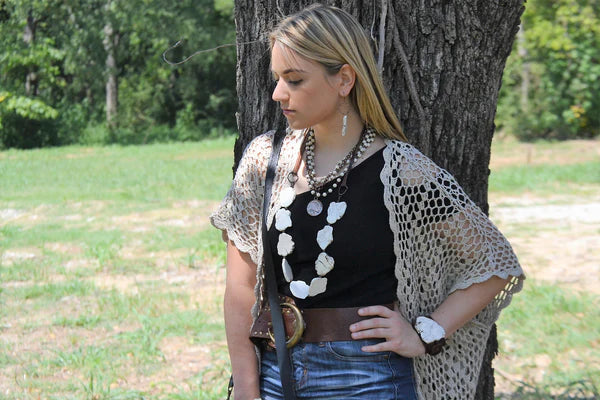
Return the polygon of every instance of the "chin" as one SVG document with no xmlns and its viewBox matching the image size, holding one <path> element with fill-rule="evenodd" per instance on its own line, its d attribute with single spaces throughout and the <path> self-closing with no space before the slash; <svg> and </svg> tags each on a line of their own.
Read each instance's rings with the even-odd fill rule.
<svg viewBox="0 0 600 400">
<path fill-rule="evenodd" d="M 309 126 L 304 123 L 297 121 L 292 121 L 288 119 L 288 126 L 293 130 L 300 130 L 308 128 Z"/>
</svg>

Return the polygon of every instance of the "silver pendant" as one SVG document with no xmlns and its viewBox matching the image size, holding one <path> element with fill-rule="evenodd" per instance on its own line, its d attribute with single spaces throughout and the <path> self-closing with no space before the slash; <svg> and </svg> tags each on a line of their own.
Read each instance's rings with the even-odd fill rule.
<svg viewBox="0 0 600 400">
<path fill-rule="evenodd" d="M 317 216 L 322 212 L 323 208 L 323 206 L 319 199 L 314 199 L 308 203 L 307 208 L 307 213 L 311 216 Z"/>
</svg>

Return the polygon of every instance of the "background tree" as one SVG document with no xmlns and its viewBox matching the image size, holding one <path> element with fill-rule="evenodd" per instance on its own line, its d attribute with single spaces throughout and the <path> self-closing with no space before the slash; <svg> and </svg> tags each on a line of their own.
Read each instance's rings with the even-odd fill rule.
<svg viewBox="0 0 600 400">
<path fill-rule="evenodd" d="M 59 112 L 52 105 L 59 94 L 59 66 L 64 56 L 63 52 L 56 46 L 56 41 L 46 33 L 53 28 L 49 24 L 49 16 L 53 7 L 60 11 L 54 1 L 30 1 L 25 4 L 0 2 L 0 44 L 5 48 L 12 50 L 0 53 L 0 62 L 2 73 L 6 78 L 1 80 L 0 93 L 0 144 L 19 147 L 33 147 L 38 143 L 45 145 L 55 144 L 58 140 L 56 120 Z"/>
<path fill-rule="evenodd" d="M 488 212 L 487 193 L 491 141 L 494 130 L 494 118 L 503 69 L 517 31 L 520 17 L 524 9 L 522 0 L 495 0 L 483 2 L 474 0 L 441 2 L 432 0 L 417 1 L 401 0 L 393 1 L 334 0 L 320 2 L 340 7 L 357 17 L 373 41 L 376 56 L 382 68 L 384 81 L 408 137 L 413 144 L 456 177 L 465 190 L 484 212 Z M 261 133 L 286 123 L 277 106 L 269 97 L 273 87 L 269 71 L 269 54 L 266 35 L 282 16 L 299 10 L 314 1 L 268 0 L 235 0 L 235 13 L 238 46 L 237 85 L 239 103 L 238 124 L 240 136 L 235 145 L 235 168 L 244 148 L 252 138 Z M 497 350 L 495 326 L 490 336 L 476 398 L 494 399 L 494 380 L 491 361 Z"/>
<path fill-rule="evenodd" d="M 232 0 L 183 0 L 178 2 L 137 0 L 38 0 L 25 2 L 17 0 L 0 0 L 0 147 L 20 147 L 24 148 L 75 143 L 141 143 L 170 140 L 196 140 L 215 132 L 233 128 L 235 123 L 235 49 L 229 48 L 194 58 L 184 65 L 176 68 L 164 62 L 160 55 L 172 44 L 183 37 L 185 44 L 168 53 L 170 58 L 178 60 L 198 49 L 214 47 L 215 43 L 232 43 L 235 37 Z"/>
<path fill-rule="evenodd" d="M 103 41 L 104 49 L 106 53 L 106 59 L 105 63 L 106 71 L 106 122 L 109 129 L 113 130 L 116 126 L 116 120 L 118 112 L 118 72 L 116 60 L 116 50 L 118 46 L 120 38 L 119 32 L 115 30 L 113 19 L 113 9 L 116 8 L 117 0 L 108 0 L 104 6 L 104 11 L 105 23 L 103 29 L 104 36 Z"/>
<path fill-rule="evenodd" d="M 237 103 L 235 91 L 235 52 L 233 47 L 205 53 L 178 67 L 167 65 L 160 56 L 164 50 L 180 39 L 185 39 L 184 44 L 168 52 L 169 59 L 178 61 L 199 50 L 234 41 L 233 0 L 183 0 L 178 2 L 137 0 L 0 0 L 0 148 L 17 147 L 25 148 L 71 144 L 140 143 L 176 140 L 196 140 L 234 128 Z M 529 0 L 520 37 L 508 62 L 495 120 L 501 130 L 525 140 L 540 138 L 560 139 L 593 137 L 600 133 L 600 79 L 600 3 L 595 0 Z M 364 2 L 336 0 L 362 18 L 376 46 L 377 57 L 383 57 L 386 82 L 409 132 L 423 149 L 430 151 L 444 147 L 431 141 L 444 138 L 418 134 L 422 130 L 437 130 L 451 118 L 450 113 L 434 114 L 433 110 L 454 110 L 454 105 L 440 106 L 439 90 L 454 90 L 456 82 L 477 79 L 462 88 L 478 85 L 478 72 L 487 69 L 484 59 L 481 68 L 463 66 L 460 53 L 451 55 L 455 48 L 464 51 L 463 24 L 472 35 L 473 50 L 485 54 L 495 50 L 493 42 L 480 41 L 489 21 L 503 25 L 496 17 L 512 7 L 512 3 L 493 2 L 489 4 L 471 1 L 467 12 L 464 5 L 428 0 L 421 5 L 431 10 L 417 13 L 411 2 L 383 0 Z M 259 1 L 255 4 L 239 2 L 238 7 L 248 7 L 253 16 L 260 7 L 275 7 L 265 12 L 277 14 L 279 9 L 272 2 Z M 253 21 L 244 28 L 244 37 L 256 37 L 266 29 Z M 252 94 L 270 79 L 263 75 L 260 81 L 247 81 L 243 89 Z M 484 105 L 465 91 L 463 104 L 473 99 L 469 112 L 477 112 Z M 264 51 L 262 46 L 247 45 L 238 47 L 244 59 L 254 51 Z M 389 12 L 381 23 L 382 3 Z M 270 15 L 267 23 L 273 23 L 277 16 Z M 398 48 L 397 43 L 402 43 L 405 56 Z M 263 115 L 265 110 L 257 109 L 255 115 Z M 283 1 L 280 10 L 288 9 Z"/>
<path fill-rule="evenodd" d="M 528 0 L 519 41 L 515 45 L 515 50 L 508 61 L 505 76 L 505 81 L 499 102 L 497 121 L 502 129 L 514 134 L 521 139 L 529 140 L 541 138 L 558 139 L 589 138 L 600 134 L 600 82 L 600 42 L 600 2 L 593 0 Z"/>
</svg>

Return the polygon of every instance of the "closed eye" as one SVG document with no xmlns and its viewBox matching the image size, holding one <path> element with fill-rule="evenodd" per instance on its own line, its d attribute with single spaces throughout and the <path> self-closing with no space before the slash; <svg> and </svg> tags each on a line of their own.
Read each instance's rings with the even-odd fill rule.
<svg viewBox="0 0 600 400">
<path fill-rule="evenodd" d="M 284 79 L 288 84 L 293 86 L 297 86 L 303 82 L 303 79 L 292 80 L 284 78 Z M 272 77 L 274 83 L 277 84 L 279 81 L 280 77 L 275 74 L 273 74 Z"/>
</svg>

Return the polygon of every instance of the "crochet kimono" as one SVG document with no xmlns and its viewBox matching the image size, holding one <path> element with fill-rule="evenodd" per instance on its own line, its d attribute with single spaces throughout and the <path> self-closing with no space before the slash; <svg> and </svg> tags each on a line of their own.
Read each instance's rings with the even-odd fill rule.
<svg viewBox="0 0 600 400">
<path fill-rule="evenodd" d="M 401 314 L 410 322 L 419 316 L 429 315 L 453 292 L 487 280 L 494 276 L 510 280 L 501 293 L 471 321 L 458 330 L 449 338 L 443 351 L 435 356 L 425 355 L 412 359 L 417 392 L 420 399 L 470 399 L 474 396 L 489 332 L 501 310 L 509 304 L 512 296 L 522 288 L 523 272 L 509 243 L 481 210 L 471 201 L 449 173 L 439 167 L 410 144 L 389 139 L 383 152 L 385 164 L 379 176 L 384 186 L 384 203 L 389 212 L 389 223 L 394 236 L 395 272 L 398 282 L 396 293 Z M 239 250 L 249 254 L 257 267 L 256 302 L 252 310 L 253 319 L 264 299 L 263 286 L 263 251 L 260 222 L 262 217 L 262 207 L 265 173 L 271 151 L 272 132 L 256 137 L 246 149 L 232 184 L 221 205 L 211 217 L 212 224 L 223 231 Z M 293 169 L 302 141 L 302 131 L 289 131 L 283 142 L 274 182 L 271 204 L 267 217 L 269 227 L 276 211 L 280 208 L 278 194 L 287 182 L 286 175 Z"/>
</svg>

